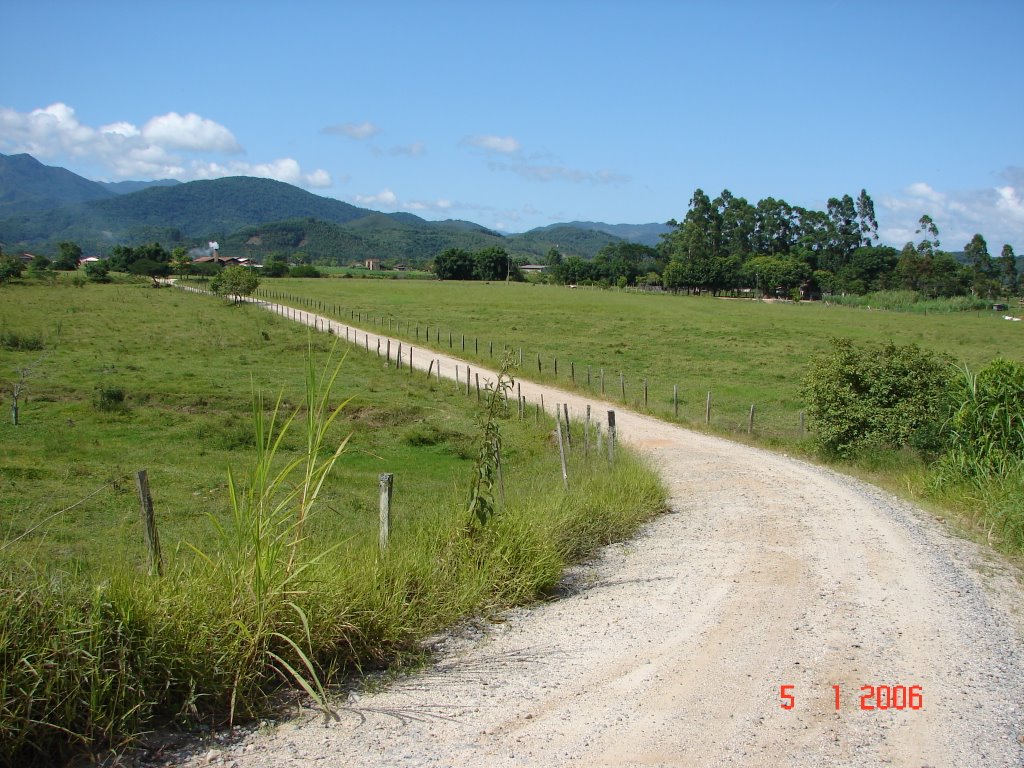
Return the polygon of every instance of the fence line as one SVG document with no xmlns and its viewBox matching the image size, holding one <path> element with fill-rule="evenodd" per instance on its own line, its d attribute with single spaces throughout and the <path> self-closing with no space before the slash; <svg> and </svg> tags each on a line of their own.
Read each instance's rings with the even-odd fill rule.
<svg viewBox="0 0 1024 768">
<path fill-rule="evenodd" d="M 807 435 L 806 415 L 803 409 L 792 415 L 792 426 L 778 416 L 766 419 L 764 403 L 740 406 L 731 400 L 726 412 L 719 406 L 713 410 L 713 387 L 706 391 L 701 422 L 707 428 L 714 428 L 736 433 L 776 435 L 805 439 Z M 658 387 L 667 386 L 663 378 L 656 380 L 653 394 L 649 376 L 633 378 L 620 369 L 616 400 L 632 407 L 649 411 L 658 416 L 692 425 L 699 417 L 685 411 L 684 406 L 693 401 L 682 398 L 679 383 L 671 383 L 671 396 L 665 389 L 658 395 Z M 443 329 L 437 324 L 427 324 L 402 318 L 392 313 L 373 315 L 335 304 L 261 287 L 254 293 L 257 298 L 314 307 L 382 328 L 386 326 L 395 333 L 404 332 L 419 341 L 421 323 L 426 345 L 435 342 L 438 347 L 443 345 Z M 536 351 L 536 360 L 538 383 L 552 379 L 556 385 L 593 391 L 604 398 L 608 395 L 605 379 L 605 368 L 586 364 L 586 381 L 576 376 L 576 360 L 569 356 L 568 370 L 559 364 L 561 355 L 550 355 L 550 366 L 544 366 L 544 352 Z M 467 342 L 471 340 L 474 356 L 481 357 L 481 338 L 447 328 L 449 349 L 455 349 L 454 341 L 459 340 L 462 351 L 467 352 Z M 292 307 L 282 305 L 277 311 L 284 316 L 310 324 L 319 322 L 307 314 L 298 312 Z M 486 340 L 486 355 L 493 358 L 495 341 Z M 525 356 L 523 346 L 516 349 L 520 370 Z M 208 293 L 198 287 L 175 285 L 195 292 Z M 384 355 L 390 367 L 391 357 L 389 347 Z M 365 334 L 364 347 L 368 350 L 368 334 Z M 397 368 L 401 369 L 404 360 L 399 359 Z M 558 379 L 560 367 L 564 382 Z M 502 349 L 510 349 L 509 345 L 503 342 Z M 346 327 L 346 341 L 351 341 Z M 755 412 L 759 417 L 755 423 Z M 411 345 L 408 350 L 411 359 Z"/>
</svg>

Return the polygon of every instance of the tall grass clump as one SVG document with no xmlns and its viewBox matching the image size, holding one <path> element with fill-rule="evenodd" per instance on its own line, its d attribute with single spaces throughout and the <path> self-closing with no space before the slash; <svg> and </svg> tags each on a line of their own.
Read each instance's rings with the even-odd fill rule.
<svg viewBox="0 0 1024 768">
<path fill-rule="evenodd" d="M 938 298 L 930 298 L 916 291 L 904 290 L 876 291 L 862 295 L 833 295 L 828 297 L 827 301 L 833 304 L 891 311 L 930 314 L 942 314 L 960 312 L 985 310 L 990 308 L 991 302 L 981 298 L 972 296 L 962 296 Z"/>
<path fill-rule="evenodd" d="M 997 532 L 1007 547 L 1024 551 L 1024 364 L 998 358 L 975 374 L 964 366 L 953 381 L 953 410 L 942 427 L 946 453 L 935 463 L 932 481 L 933 488 L 953 499 L 980 510 L 990 538 Z"/>
</svg>

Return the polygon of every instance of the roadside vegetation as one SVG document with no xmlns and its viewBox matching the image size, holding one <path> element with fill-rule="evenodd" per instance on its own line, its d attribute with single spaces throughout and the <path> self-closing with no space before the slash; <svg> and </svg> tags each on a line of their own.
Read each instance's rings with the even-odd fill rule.
<svg viewBox="0 0 1024 768">
<path fill-rule="evenodd" d="M 160 724 L 222 724 L 261 713 L 283 686 L 302 687 L 325 704 L 324 688 L 349 673 L 417 658 L 420 639 L 469 615 L 490 615 L 506 606 L 536 599 L 556 584 L 565 565 L 630 532 L 661 508 L 665 494 L 656 477 L 625 452 L 613 464 L 578 450 L 570 456 L 571 491 L 564 491 L 550 420 L 477 403 L 451 384 L 388 367 L 376 354 L 353 350 L 341 361 L 334 340 L 257 309 L 138 283 L 77 286 L 60 279 L 54 284 L 7 286 L 0 312 L 0 370 L 7 385 L 29 367 L 20 399 L 20 424 L 0 424 L 0 702 L 0 765 L 53 765 L 75 754 L 115 749 Z M 133 473 L 147 468 L 164 558 L 164 576 L 149 575 Z M 378 474 L 395 473 L 390 543 L 383 554 L 378 545 Z M 501 484 L 475 482 L 494 438 L 500 430 Z"/>
</svg>

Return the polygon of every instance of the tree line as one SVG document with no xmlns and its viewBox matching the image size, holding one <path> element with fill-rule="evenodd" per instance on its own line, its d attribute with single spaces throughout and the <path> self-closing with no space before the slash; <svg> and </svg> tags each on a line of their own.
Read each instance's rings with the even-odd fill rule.
<svg viewBox="0 0 1024 768">
<path fill-rule="evenodd" d="M 683 221 L 670 220 L 671 229 L 656 248 L 621 241 L 604 246 L 594 260 L 563 256 L 554 249 L 547 255 L 548 279 L 561 284 L 658 285 L 670 290 L 723 292 L 747 287 L 766 295 L 862 294 L 882 290 L 912 290 L 933 298 L 972 294 L 989 298 L 1018 292 L 1020 283 L 1014 250 L 1006 243 L 997 258 L 991 255 L 983 235 L 977 234 L 964 247 L 965 264 L 940 248 L 939 230 L 929 215 L 921 216 L 917 227 L 918 242 L 908 242 L 901 250 L 878 244 L 878 227 L 873 200 L 864 189 L 855 199 L 849 195 L 829 199 L 824 211 L 803 208 L 769 196 L 754 205 L 726 190 L 713 199 L 698 187 L 691 199 Z"/>
</svg>

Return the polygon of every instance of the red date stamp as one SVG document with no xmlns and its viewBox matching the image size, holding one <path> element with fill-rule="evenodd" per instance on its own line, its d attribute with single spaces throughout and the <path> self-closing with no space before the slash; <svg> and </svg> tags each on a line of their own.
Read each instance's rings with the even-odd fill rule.
<svg viewBox="0 0 1024 768">
<path fill-rule="evenodd" d="M 859 709 L 863 711 L 882 711 L 893 710 L 898 711 L 923 709 L 923 687 L 919 685 L 908 686 L 900 685 L 861 685 L 859 696 Z M 796 708 L 795 685 L 781 685 L 779 694 L 781 709 L 792 710 Z M 841 711 L 843 696 L 840 685 L 832 684 L 835 711 Z"/>
</svg>

